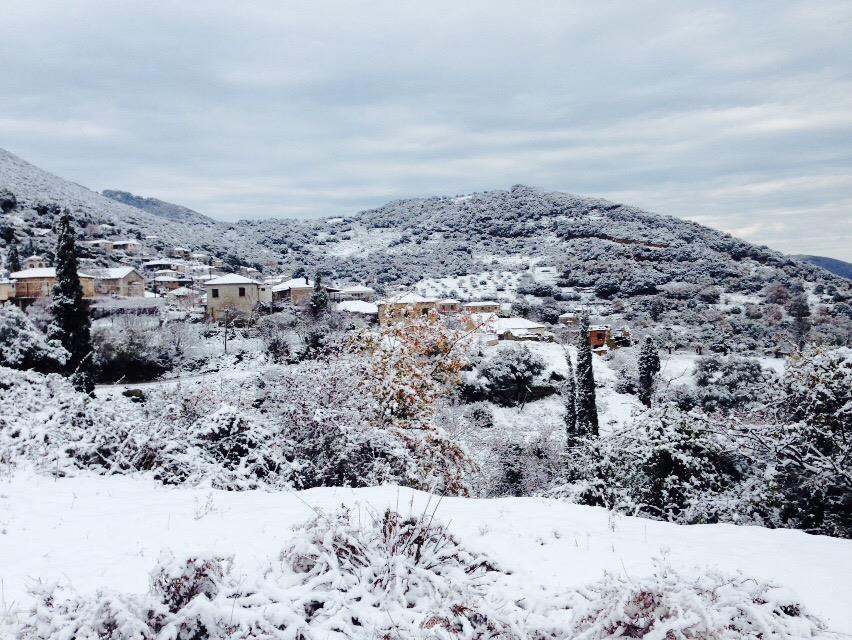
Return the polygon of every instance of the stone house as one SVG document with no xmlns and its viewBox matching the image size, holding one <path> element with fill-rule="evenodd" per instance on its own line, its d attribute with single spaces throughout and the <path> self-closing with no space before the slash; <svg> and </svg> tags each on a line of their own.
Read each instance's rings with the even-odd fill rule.
<svg viewBox="0 0 852 640">
<path fill-rule="evenodd" d="M 590 325 L 588 334 L 592 350 L 606 346 L 610 338 L 611 328 L 609 325 Z"/>
<path fill-rule="evenodd" d="M 383 300 L 378 302 L 378 317 L 380 326 L 385 326 L 389 324 L 407 319 L 428 315 L 430 311 L 437 311 L 438 300 L 434 298 L 427 298 L 411 292 L 391 299 Z"/>
<path fill-rule="evenodd" d="M 462 307 L 460 300 L 449 298 L 437 300 L 436 308 L 439 313 L 448 314 L 461 313 Z"/>
<path fill-rule="evenodd" d="M 18 272 L 11 273 L 9 278 L 15 282 L 15 299 L 47 297 L 51 296 L 57 281 L 55 268 L 51 267 L 26 269 Z M 95 277 L 89 274 L 78 272 L 79 277 L 85 298 L 93 298 L 95 294 Z"/>
<path fill-rule="evenodd" d="M 375 290 L 370 287 L 362 285 L 355 285 L 342 288 L 330 293 L 331 300 L 337 302 L 355 300 L 371 302 L 375 299 Z"/>
<path fill-rule="evenodd" d="M 94 247 L 99 248 L 105 251 L 112 251 L 114 246 L 112 240 L 102 239 L 96 239 L 82 242 L 81 244 L 85 245 L 89 247 Z"/>
<path fill-rule="evenodd" d="M 95 277 L 95 290 L 98 295 L 104 295 L 124 297 L 142 297 L 145 293 L 145 281 L 141 274 L 133 267 L 125 266 L 100 269 L 89 269 Z"/>
<path fill-rule="evenodd" d="M 128 254 L 137 254 L 141 252 L 143 247 L 141 242 L 134 240 L 117 240 L 112 243 L 113 249 L 123 251 Z"/>
<path fill-rule="evenodd" d="M 204 285 L 207 295 L 207 317 L 214 321 L 227 320 L 238 318 L 244 319 L 253 316 L 261 302 L 261 287 L 269 288 L 254 280 L 237 274 L 229 274 L 208 280 Z"/>
<path fill-rule="evenodd" d="M 463 304 L 465 310 L 471 313 L 496 313 L 500 311 L 500 303 L 495 301 L 473 301 Z"/>
<path fill-rule="evenodd" d="M 276 302 L 288 302 L 295 305 L 307 304 L 314 292 L 314 283 L 308 277 L 291 279 L 271 287 L 272 295 L 272 300 Z"/>
</svg>

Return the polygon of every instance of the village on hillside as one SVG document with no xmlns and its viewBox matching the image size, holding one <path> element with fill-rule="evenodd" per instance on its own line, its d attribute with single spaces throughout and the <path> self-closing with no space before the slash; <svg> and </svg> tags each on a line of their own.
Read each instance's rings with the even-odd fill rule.
<svg viewBox="0 0 852 640">
<path fill-rule="evenodd" d="M 575 339 L 582 316 L 605 317 L 605 311 L 591 305 L 577 304 L 574 308 L 559 315 L 557 323 L 548 324 L 512 314 L 512 301 L 474 298 L 468 300 L 423 295 L 409 290 L 388 291 L 381 297 L 373 287 L 363 283 L 326 283 L 318 276 L 309 276 L 304 268 L 290 274 L 264 275 L 258 268 L 242 265 L 235 268 L 219 258 L 180 246 L 171 246 L 160 252 L 148 250 L 145 241 L 129 239 L 109 239 L 110 224 L 84 230 L 89 239 L 78 241 L 78 246 L 96 248 L 119 266 L 103 267 L 88 263 L 95 260 L 80 259 L 79 277 L 84 296 L 97 317 L 128 315 L 154 315 L 162 311 L 180 314 L 181 319 L 229 326 L 251 326 L 260 317 L 287 308 L 305 308 L 320 292 L 329 309 L 362 322 L 382 326 L 414 317 L 432 318 L 457 317 L 468 327 L 481 333 L 485 344 L 495 344 L 499 341 L 554 342 L 554 329 L 563 337 Z M 0 279 L 0 302 L 8 301 L 25 309 L 31 304 L 49 299 L 57 282 L 57 276 L 48 256 L 33 254 L 20 259 L 19 267 Z M 594 353 L 601 355 L 613 348 L 631 345 L 630 328 L 600 322 L 589 327 L 589 340 Z M 148 241 L 160 240 L 152 235 Z"/>
</svg>

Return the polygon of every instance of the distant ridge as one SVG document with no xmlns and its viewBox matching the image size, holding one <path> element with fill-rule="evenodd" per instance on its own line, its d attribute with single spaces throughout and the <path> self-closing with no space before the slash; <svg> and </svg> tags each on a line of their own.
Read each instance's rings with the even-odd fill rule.
<svg viewBox="0 0 852 640">
<path fill-rule="evenodd" d="M 159 217 L 179 222 L 204 224 L 211 225 L 217 222 L 209 217 L 183 206 L 153 198 L 139 196 L 126 191 L 116 190 L 103 190 L 102 195 L 108 198 L 136 208 L 141 209 Z"/>
<path fill-rule="evenodd" d="M 822 268 L 834 274 L 847 279 L 852 280 L 852 263 L 828 257 L 808 255 L 797 255 L 796 257 L 808 263 Z"/>
</svg>

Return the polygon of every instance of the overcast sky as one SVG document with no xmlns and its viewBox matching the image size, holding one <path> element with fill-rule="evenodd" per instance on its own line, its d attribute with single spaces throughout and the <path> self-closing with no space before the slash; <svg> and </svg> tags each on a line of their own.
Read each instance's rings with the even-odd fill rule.
<svg viewBox="0 0 852 640">
<path fill-rule="evenodd" d="M 221 219 L 348 214 L 401 197 L 456 194 L 525 184 L 612 199 L 695 220 L 779 250 L 852 259 L 852 2 L 717 2 L 704 4 L 676 2 L 417 2 L 151 1 L 142 2 L 3 0 L 0 12 L 0 146 L 52 172 L 98 190 L 114 188 L 176 202 Z"/>
</svg>

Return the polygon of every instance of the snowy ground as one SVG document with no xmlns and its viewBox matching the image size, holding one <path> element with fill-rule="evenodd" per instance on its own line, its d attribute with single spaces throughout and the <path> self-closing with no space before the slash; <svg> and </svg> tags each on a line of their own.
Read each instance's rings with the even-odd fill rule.
<svg viewBox="0 0 852 640">
<path fill-rule="evenodd" d="M 27 586 L 39 579 L 64 582 L 85 593 L 104 587 L 140 593 L 148 589 L 148 574 L 162 549 L 169 548 L 178 556 L 206 552 L 235 555 L 238 568 L 251 571 L 278 552 L 294 524 L 310 518 L 313 509 L 331 510 L 341 503 L 367 510 L 392 506 L 402 512 L 422 513 L 428 494 L 390 487 L 359 489 L 325 488 L 296 493 L 223 492 L 197 488 L 167 488 L 147 479 L 86 477 L 56 480 L 20 473 L 0 483 L 0 607 L 7 610 L 29 605 Z M 488 553 L 513 573 L 512 579 L 532 595 L 539 584 L 557 588 L 575 586 L 597 579 L 605 570 L 637 576 L 651 572 L 651 558 L 666 553 L 675 568 L 698 572 L 712 565 L 728 571 L 740 570 L 791 588 L 812 612 L 824 618 L 832 631 L 852 635 L 852 608 L 848 607 L 852 578 L 852 541 L 808 535 L 798 531 L 724 525 L 683 526 L 627 517 L 615 517 L 600 509 L 535 498 L 511 498 L 488 500 L 444 498 L 435 517 L 450 522 L 450 528 L 470 548 Z"/>
</svg>

